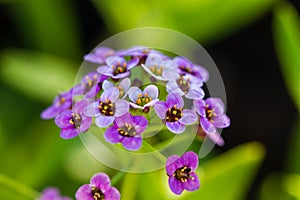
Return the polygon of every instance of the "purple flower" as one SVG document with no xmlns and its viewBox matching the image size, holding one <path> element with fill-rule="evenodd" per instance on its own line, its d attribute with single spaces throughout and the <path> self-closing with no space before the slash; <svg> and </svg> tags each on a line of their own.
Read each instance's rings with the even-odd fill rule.
<svg viewBox="0 0 300 200">
<path fill-rule="evenodd" d="M 128 95 L 131 101 L 133 101 L 129 103 L 133 108 L 145 109 L 144 108 L 152 106 L 157 102 L 159 101 L 158 98 L 158 88 L 154 85 L 149 85 L 142 91 L 137 87 L 131 87 L 128 91 Z"/>
<path fill-rule="evenodd" d="M 92 98 L 96 96 L 96 95 L 100 90 L 100 83 L 101 83 L 109 77 L 107 76 L 98 74 L 97 72 L 91 72 L 85 76 L 81 81 L 81 83 L 75 86 L 74 87 L 72 91 L 72 95 L 80 95 L 84 94 L 86 98 Z"/>
<path fill-rule="evenodd" d="M 131 84 L 131 82 L 129 78 L 125 78 L 123 79 L 117 84 L 116 85 L 111 82 L 110 82 L 106 80 L 103 82 L 102 87 L 105 91 L 106 90 L 116 87 L 119 91 L 120 98 L 125 98 L 127 96 L 127 92 Z"/>
<path fill-rule="evenodd" d="M 219 146 L 223 146 L 224 145 L 224 141 L 222 137 L 219 132 L 215 131 L 217 132 L 211 134 L 207 134 L 202 128 L 199 124 L 198 130 L 197 133 L 197 134 L 201 139 L 205 139 L 203 138 L 207 137 L 213 142 Z"/>
<path fill-rule="evenodd" d="M 108 128 L 105 133 L 104 136 L 107 141 L 113 144 L 121 142 L 120 143 L 128 150 L 139 150 L 142 144 L 142 140 L 141 133 L 147 128 L 148 122 L 146 118 L 142 116 L 132 116 L 131 114 L 127 113 L 119 117 L 116 117 L 113 126 Z"/>
<path fill-rule="evenodd" d="M 65 92 L 58 95 L 54 100 L 51 106 L 44 110 L 41 114 L 41 118 L 46 119 L 50 119 L 55 117 L 61 112 L 71 107 L 72 103 L 72 93 L 71 91 Z"/>
<path fill-rule="evenodd" d="M 102 93 L 99 101 L 94 102 L 87 106 L 84 112 L 85 115 L 91 117 L 96 117 L 95 121 L 96 125 L 102 128 L 109 126 L 115 119 L 115 117 L 118 117 L 124 114 L 129 111 L 129 106 L 128 102 L 124 100 L 118 99 L 119 95 L 119 91 L 116 87 L 106 90 Z"/>
<path fill-rule="evenodd" d="M 57 126 L 61 127 L 60 136 L 65 139 L 69 139 L 77 136 L 78 134 L 83 132 L 87 130 L 90 126 L 92 122 L 92 118 L 88 117 L 83 114 L 84 109 L 89 103 L 88 101 L 84 100 L 78 102 L 73 106 L 73 110 L 66 110 L 61 113 L 55 118 L 55 122 Z"/>
<path fill-rule="evenodd" d="M 175 93 L 170 93 L 167 97 L 166 102 L 158 101 L 154 106 L 155 111 L 158 116 L 165 121 L 166 125 L 167 128 L 172 132 L 176 134 L 180 134 L 180 133 L 184 132 L 186 124 L 187 125 L 188 125 L 192 124 L 197 121 L 198 118 L 195 112 L 191 110 L 187 109 L 183 109 L 184 102 L 181 96 Z"/>
<path fill-rule="evenodd" d="M 48 187 L 43 190 L 42 195 L 36 200 L 71 200 L 71 198 L 65 196 L 61 196 L 59 190 L 53 187 Z"/>
<path fill-rule="evenodd" d="M 179 195 L 184 191 L 182 190 L 193 191 L 199 189 L 200 185 L 200 183 L 196 173 L 193 171 L 197 168 L 198 164 L 198 155 L 191 151 L 185 153 L 180 157 L 176 155 L 171 156 L 167 159 L 166 164 L 166 170 L 167 174 L 169 177 L 168 181 L 171 191 L 177 195 Z"/>
<path fill-rule="evenodd" d="M 111 186 L 110 179 L 105 173 L 98 173 L 93 176 L 90 181 L 90 184 L 85 184 L 80 187 L 77 191 L 75 196 L 77 200 L 120 200 L 120 194 L 118 190 L 115 187 Z"/>
<path fill-rule="evenodd" d="M 178 73 L 171 71 L 163 71 L 163 76 L 169 80 L 169 81 L 166 86 L 168 92 L 171 92 L 179 94 L 181 96 L 185 95 L 186 98 L 193 99 L 202 99 L 204 96 L 204 92 L 201 87 L 203 83 L 202 82 L 201 80 L 189 75 L 179 75 Z"/>
<path fill-rule="evenodd" d="M 106 59 L 106 66 L 101 66 L 97 68 L 98 73 L 102 74 L 106 76 L 112 77 L 114 79 L 118 79 L 126 77 L 130 74 L 130 71 L 129 70 L 136 66 L 139 62 L 139 60 L 138 58 L 134 58 L 130 60 L 127 62 L 123 57 L 113 56 Z"/>
<path fill-rule="evenodd" d="M 218 133 L 216 128 L 225 128 L 229 126 L 230 124 L 230 120 L 226 114 L 224 114 L 224 105 L 221 99 L 217 98 L 208 98 L 205 100 L 200 99 L 198 100 L 194 100 L 193 105 L 194 103 L 194 109 L 200 116 L 200 124 L 203 130 L 208 134 L 214 134 Z"/>
<path fill-rule="evenodd" d="M 197 65 L 195 65 L 192 63 L 187 59 L 183 57 L 175 57 L 173 60 L 177 65 L 179 73 L 183 75 L 188 74 L 197 78 L 204 82 L 207 82 L 209 78 L 209 74 L 207 70 L 201 66 Z"/>
<path fill-rule="evenodd" d="M 93 52 L 84 56 L 84 60 L 94 63 L 99 64 L 104 64 L 107 57 L 108 58 L 109 56 L 113 56 L 115 52 L 113 51 L 115 50 L 105 47 L 97 47 Z"/>
<path fill-rule="evenodd" d="M 159 80 L 163 80 L 165 81 L 168 80 L 164 77 L 163 76 L 163 72 L 168 70 L 174 72 L 175 69 L 176 71 L 176 64 L 171 60 L 167 59 L 164 57 L 159 53 L 154 52 L 149 54 L 145 62 L 145 64 L 141 64 L 145 71 L 146 71 L 152 76 Z"/>
</svg>

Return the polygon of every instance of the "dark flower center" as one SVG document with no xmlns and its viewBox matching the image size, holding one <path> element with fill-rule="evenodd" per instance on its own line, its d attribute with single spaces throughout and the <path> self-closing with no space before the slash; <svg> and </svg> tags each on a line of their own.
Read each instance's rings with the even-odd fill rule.
<svg viewBox="0 0 300 200">
<path fill-rule="evenodd" d="M 171 109 L 170 107 L 166 113 L 166 121 L 169 122 L 175 122 L 179 120 L 183 115 L 182 110 L 182 108 L 177 108 L 177 107 L 175 104 Z"/>
<path fill-rule="evenodd" d="M 76 129 L 80 128 L 81 122 L 82 124 L 82 119 L 80 115 L 76 113 L 72 113 L 72 117 L 69 122 L 75 127 L 73 128 L 78 128 Z"/>
<path fill-rule="evenodd" d="M 185 166 L 183 167 L 182 167 L 176 170 L 173 175 L 176 179 L 181 181 L 182 182 L 187 182 L 187 181 L 189 178 L 193 180 L 193 178 L 194 177 L 190 176 L 191 170 L 189 167 Z"/>
<path fill-rule="evenodd" d="M 95 74 L 92 78 L 88 76 L 85 77 L 86 83 L 83 84 L 84 90 L 86 92 L 90 91 L 91 88 L 96 84 L 97 84 L 98 76 L 96 75 Z"/>
<path fill-rule="evenodd" d="M 163 66 L 157 64 L 153 64 L 155 65 L 149 67 L 150 71 L 157 76 L 161 76 L 164 68 Z"/>
<path fill-rule="evenodd" d="M 110 66 L 113 68 L 113 75 L 115 76 L 119 74 L 123 73 L 127 71 L 127 63 L 125 62 L 122 64 L 118 62 L 116 66 L 114 65 Z"/>
<path fill-rule="evenodd" d="M 214 122 L 214 117 L 216 117 L 217 116 L 214 110 L 215 109 L 213 109 L 208 105 L 205 106 L 206 110 L 206 117 L 210 122 Z"/>
<path fill-rule="evenodd" d="M 121 127 L 122 128 L 118 128 L 118 131 L 120 135 L 127 137 L 132 137 L 136 135 L 136 131 L 135 129 L 131 124 L 125 123 L 125 126 Z"/>
<path fill-rule="evenodd" d="M 151 101 L 152 101 L 152 98 L 150 97 L 149 96 L 147 93 L 141 94 L 143 93 L 139 93 L 138 96 L 137 101 L 136 99 L 136 104 L 140 106 L 144 106 L 145 105 Z"/>
<path fill-rule="evenodd" d="M 105 198 L 104 199 L 105 196 L 103 192 L 98 188 L 96 187 L 92 187 L 92 191 L 91 195 L 94 199 L 95 200 L 104 200 Z"/>
<path fill-rule="evenodd" d="M 179 87 L 185 94 L 188 93 L 190 86 L 190 78 L 187 78 L 185 81 L 184 76 L 180 76 L 176 81 L 178 86 L 179 86 Z"/>
<path fill-rule="evenodd" d="M 99 104 L 98 108 L 99 108 L 100 113 L 106 116 L 113 116 L 115 111 L 115 106 L 111 101 L 107 100 L 104 102 L 100 101 Z"/>
<path fill-rule="evenodd" d="M 192 67 L 186 66 L 181 65 L 180 67 L 179 65 L 179 69 L 182 71 L 192 75 L 196 75 L 196 72 L 195 71 L 190 68 Z"/>
</svg>

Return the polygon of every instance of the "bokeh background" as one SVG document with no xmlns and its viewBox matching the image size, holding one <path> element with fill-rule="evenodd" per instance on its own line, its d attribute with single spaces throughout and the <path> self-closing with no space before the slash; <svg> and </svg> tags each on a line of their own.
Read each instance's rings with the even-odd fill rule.
<svg viewBox="0 0 300 200">
<path fill-rule="evenodd" d="M 271 200 L 300 199 L 300 121 L 299 117 L 300 105 L 300 34 L 299 1 L 277 0 L 188 0 L 164 1 L 126 0 L 122 1 L 78 0 L 0 0 L 0 86 L 1 90 L 0 107 L 0 199 L 34 199 L 46 186 L 54 186 L 59 188 L 63 194 L 73 197 L 78 187 L 87 182 L 94 173 L 104 171 L 112 177 L 117 173 L 98 162 L 86 152 L 79 138 L 64 140 L 59 137 L 59 129 L 52 120 L 44 121 L 39 116 L 42 110 L 51 104 L 54 97 L 60 92 L 72 87 L 77 72 L 82 62 L 82 57 L 93 49 L 96 45 L 112 35 L 131 28 L 151 26 L 170 28 L 181 32 L 197 40 L 209 53 L 217 65 L 223 78 L 227 94 L 227 111 L 232 121 L 232 126 L 222 132 L 226 144 L 222 147 L 215 147 L 208 157 L 200 161 L 200 167 L 198 171 L 202 185 L 199 191 L 176 197 L 169 192 L 163 170 L 146 174 L 127 174 L 116 184 L 124 200 L 139 199 L 224 199 L 233 200 L 248 199 Z"/>
</svg>

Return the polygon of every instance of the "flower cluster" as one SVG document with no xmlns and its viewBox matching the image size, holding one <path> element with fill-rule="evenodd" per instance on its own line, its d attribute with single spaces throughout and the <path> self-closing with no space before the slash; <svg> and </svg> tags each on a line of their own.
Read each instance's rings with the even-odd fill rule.
<svg viewBox="0 0 300 200">
<path fill-rule="evenodd" d="M 112 144 L 121 143 L 126 150 L 133 151 L 139 150 L 143 144 L 143 135 L 150 124 L 148 114 L 152 109 L 169 131 L 175 134 L 184 134 L 186 126 L 197 125 L 203 136 L 207 136 L 218 145 L 223 145 L 224 142 L 217 129 L 230 126 L 230 121 L 225 112 L 224 105 L 221 99 L 211 97 L 204 99 L 206 95 L 202 88 L 209 78 L 209 72 L 201 66 L 194 64 L 183 56 L 170 57 L 156 50 L 145 47 L 134 47 L 117 51 L 106 47 L 97 47 L 95 51 L 85 56 L 84 60 L 97 65 L 97 70 L 90 72 L 83 77 L 80 83 L 76 85 L 68 91 L 60 94 L 54 99 L 53 104 L 42 112 L 41 117 L 45 119 L 55 118 L 56 125 L 61 128 L 60 136 L 65 139 L 71 139 L 88 130 L 94 120 L 97 127 L 106 129 L 103 136 L 108 143 Z M 175 194 L 179 194 L 185 189 L 191 191 L 199 189 L 199 181 L 194 172 L 198 164 L 198 158 L 196 154 L 189 152 L 180 157 L 172 155 L 167 161 L 167 172 L 171 189 Z M 97 174 L 91 180 L 90 185 L 83 185 L 76 194 L 76 199 L 118 199 L 120 195 L 115 188 L 110 186 L 109 178 L 104 174 Z M 138 78 L 131 76 L 136 68 L 144 73 Z M 144 79 L 151 81 L 143 85 Z M 188 108 L 190 102 L 193 106 Z"/>
</svg>

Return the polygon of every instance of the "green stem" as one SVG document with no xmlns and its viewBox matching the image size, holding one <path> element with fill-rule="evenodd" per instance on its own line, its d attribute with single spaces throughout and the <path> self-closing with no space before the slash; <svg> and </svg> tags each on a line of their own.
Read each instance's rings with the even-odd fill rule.
<svg viewBox="0 0 300 200">
<path fill-rule="evenodd" d="M 151 151 L 156 155 L 158 159 L 159 159 L 163 162 L 165 163 L 166 161 L 166 157 L 162 154 L 154 147 L 150 144 L 144 140 L 143 142 L 143 146 L 146 150 Z"/>
<path fill-rule="evenodd" d="M 111 181 L 111 185 L 113 185 L 117 183 L 125 174 L 126 173 L 122 171 L 118 171 L 118 173 L 117 173 L 112 177 Z"/>
<path fill-rule="evenodd" d="M 3 185 L 4 185 L 27 197 L 31 198 L 29 199 L 34 199 L 41 195 L 40 194 L 40 193 L 35 190 L 31 188 L 26 185 L 23 184 L 8 177 L 2 174 L 0 174 L 0 184 Z"/>
</svg>

